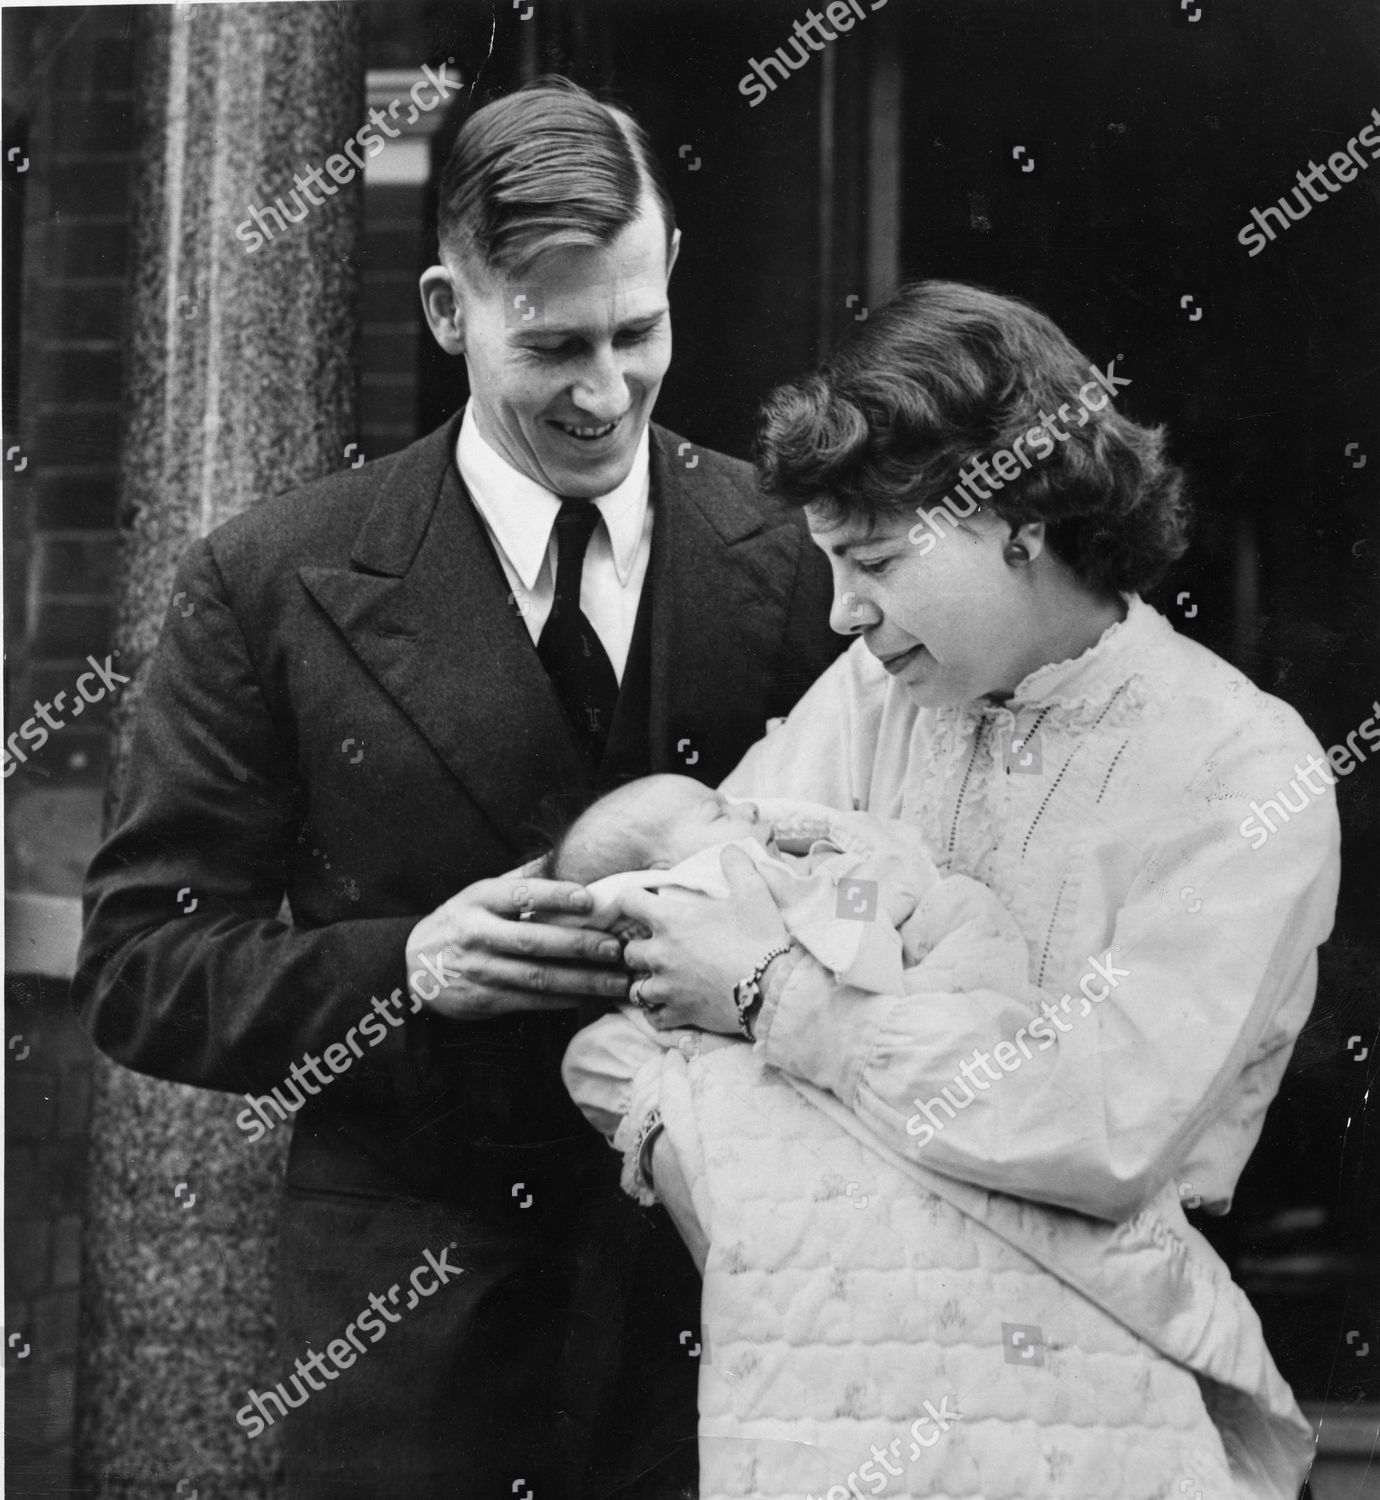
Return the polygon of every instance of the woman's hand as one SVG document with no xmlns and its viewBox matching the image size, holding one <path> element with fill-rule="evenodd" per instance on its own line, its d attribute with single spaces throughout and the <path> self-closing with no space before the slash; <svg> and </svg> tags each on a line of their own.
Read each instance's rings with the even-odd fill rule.
<svg viewBox="0 0 1380 1500">
<path fill-rule="evenodd" d="M 670 888 L 660 892 L 628 891 L 621 900 L 622 911 L 652 931 L 652 937 L 628 942 L 624 956 L 629 969 L 651 976 L 636 983 L 636 993 L 655 1028 L 696 1027 L 709 1032 L 737 1034 L 740 1029 L 732 991 L 772 948 L 788 941 L 788 934 L 770 890 L 750 858 L 741 849 L 726 848 L 720 862 L 730 890 L 725 899 Z"/>
</svg>

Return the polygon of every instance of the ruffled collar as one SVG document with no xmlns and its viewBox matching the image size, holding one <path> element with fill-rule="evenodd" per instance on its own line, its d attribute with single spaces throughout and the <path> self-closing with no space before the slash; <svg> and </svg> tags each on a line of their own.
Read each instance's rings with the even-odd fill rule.
<svg viewBox="0 0 1380 1500">
<path fill-rule="evenodd" d="M 1123 595 L 1128 608 L 1125 618 L 1110 625 L 1093 645 L 1076 657 L 1039 667 L 1020 682 L 1006 707 L 1069 704 L 1107 698 L 1133 674 L 1135 661 L 1156 638 L 1171 628 L 1161 615 L 1136 594 Z"/>
<path fill-rule="evenodd" d="M 1174 633 L 1165 618 L 1136 594 L 1126 594 L 1127 615 L 1107 628 L 1094 644 L 1074 658 L 1043 665 L 1022 679 L 1011 698 L 999 703 L 985 698 L 963 705 L 938 710 L 939 719 L 977 720 L 1003 711 L 1015 715 L 1032 709 L 1045 711 L 1045 718 L 1076 720 L 1090 713 L 1095 715 L 1121 691 L 1124 701 L 1141 698 L 1139 693 L 1124 691 L 1137 675 L 1150 647 Z"/>
</svg>

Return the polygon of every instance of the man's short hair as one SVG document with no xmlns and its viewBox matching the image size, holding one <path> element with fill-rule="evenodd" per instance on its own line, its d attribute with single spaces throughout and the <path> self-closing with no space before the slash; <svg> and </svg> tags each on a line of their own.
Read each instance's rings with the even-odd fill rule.
<svg viewBox="0 0 1380 1500">
<path fill-rule="evenodd" d="M 560 246 L 606 246 L 636 218 L 649 196 L 665 220 L 668 254 L 676 220 L 665 181 L 645 131 L 625 109 L 603 102 L 565 77 L 550 74 L 484 105 L 463 123 L 441 177 L 438 225 L 441 252 L 505 275 L 520 274 L 538 255 Z"/>
</svg>

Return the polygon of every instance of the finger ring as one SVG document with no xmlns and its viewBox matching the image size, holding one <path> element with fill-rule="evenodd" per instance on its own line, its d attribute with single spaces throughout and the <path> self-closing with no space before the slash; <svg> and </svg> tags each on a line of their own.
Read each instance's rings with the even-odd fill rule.
<svg viewBox="0 0 1380 1500">
<path fill-rule="evenodd" d="M 518 912 L 517 919 L 520 922 L 532 921 L 534 914 L 534 908 L 530 907 L 526 907 Z"/>
<path fill-rule="evenodd" d="M 631 983 L 628 996 L 629 1000 L 635 1007 L 644 1009 L 648 1008 L 647 1003 L 643 998 L 641 993 L 642 987 L 651 975 L 643 973 L 637 975 Z"/>
</svg>

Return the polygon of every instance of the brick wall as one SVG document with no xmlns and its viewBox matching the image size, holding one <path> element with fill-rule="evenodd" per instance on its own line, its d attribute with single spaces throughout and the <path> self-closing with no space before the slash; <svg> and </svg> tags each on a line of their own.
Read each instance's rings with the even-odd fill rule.
<svg viewBox="0 0 1380 1500">
<path fill-rule="evenodd" d="M 23 222 L 24 279 L 17 412 L 7 412 L 8 444 L 22 451 L 7 464 L 7 529 L 27 561 L 7 694 L 6 737 L 58 691 L 71 696 L 88 654 L 103 659 L 110 646 L 115 594 L 116 494 L 131 185 L 134 151 L 132 13 L 128 7 L 93 7 L 73 12 L 42 11 L 28 38 L 28 151 Z M 17 797 L 81 790 L 98 796 L 105 769 L 108 700 L 84 707 L 80 721 L 55 708 L 53 718 L 64 725 L 40 748 L 20 742 L 29 759 L 9 778 L 7 790 Z M 33 888 L 51 889 L 51 881 L 38 877 Z"/>
<path fill-rule="evenodd" d="M 90 1045 L 68 1006 L 65 982 L 12 977 L 6 985 L 5 1314 L 7 1397 L 7 1481 L 11 1493 L 57 1493 L 70 1485 L 74 1382 L 79 1308 L 80 1244 L 91 1085 Z"/>
<path fill-rule="evenodd" d="M 90 654 L 102 661 L 110 648 L 116 592 L 116 494 L 134 123 L 130 9 L 124 7 L 5 14 L 7 129 L 23 136 L 23 154 L 5 165 L 12 182 L 22 175 L 22 197 L 8 195 L 7 250 L 20 250 L 19 321 L 9 323 L 5 404 L 5 543 L 8 590 L 5 737 L 61 692 L 70 700 Z M 71 1013 L 63 981 L 9 975 L 6 988 L 6 1262 L 7 1478 L 12 1492 L 58 1492 L 70 1485 L 84 1178 L 92 1077 L 90 1046 Z M 21 741 L 27 758 L 5 781 L 7 824 L 6 891 L 74 898 L 97 833 L 106 760 L 108 696 L 73 717 L 69 702 L 49 710 L 61 727 L 40 747 Z"/>
</svg>

